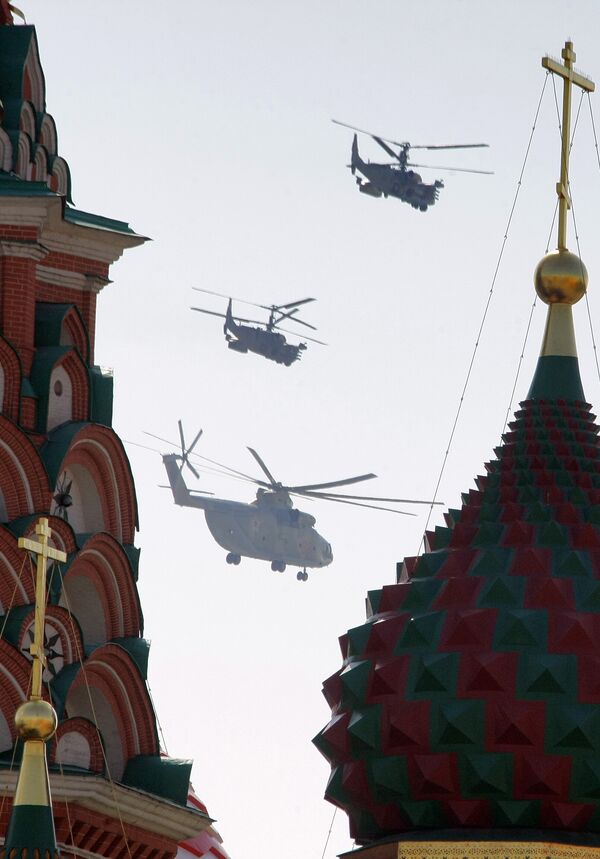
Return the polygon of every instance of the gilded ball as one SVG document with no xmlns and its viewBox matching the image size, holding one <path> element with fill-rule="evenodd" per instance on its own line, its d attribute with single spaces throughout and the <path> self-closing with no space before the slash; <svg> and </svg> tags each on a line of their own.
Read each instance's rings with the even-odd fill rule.
<svg viewBox="0 0 600 859">
<path fill-rule="evenodd" d="M 566 250 L 549 253 L 537 265 L 534 276 L 535 289 L 539 297 L 547 304 L 564 304 L 573 305 L 581 299 L 586 291 L 588 280 L 587 270 L 581 259 L 576 255 Z"/>
<path fill-rule="evenodd" d="M 17 710 L 15 714 L 15 726 L 20 737 L 24 740 L 41 740 L 45 742 L 51 738 L 56 731 L 57 723 L 57 716 L 52 706 L 44 700 L 37 700 L 24 702 Z"/>
</svg>

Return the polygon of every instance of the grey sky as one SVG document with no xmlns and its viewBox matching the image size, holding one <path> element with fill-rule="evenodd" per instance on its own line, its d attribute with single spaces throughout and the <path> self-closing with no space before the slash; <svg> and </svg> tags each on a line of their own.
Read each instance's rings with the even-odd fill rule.
<svg viewBox="0 0 600 859">
<path fill-rule="evenodd" d="M 542 54 L 559 55 L 566 37 L 573 37 L 579 68 L 599 80 L 597 2 L 443 0 L 417 3 L 353 0 L 292 2 L 113 0 L 20 0 L 30 22 L 37 25 L 49 110 L 57 121 L 60 154 L 71 164 L 75 204 L 83 209 L 126 220 L 154 240 L 113 267 L 114 283 L 100 296 L 96 361 L 116 368 L 115 428 L 123 438 L 145 443 L 142 429 L 173 438 L 181 416 L 190 436 L 202 425 L 200 452 L 245 471 L 255 467 L 244 445 L 255 446 L 277 478 L 292 483 L 323 481 L 372 470 L 381 476 L 368 487 L 375 494 L 429 498 L 434 488 L 497 260 L 544 77 Z M 229 568 L 197 511 L 177 509 L 158 484 L 165 481 L 159 456 L 130 446 L 140 511 L 140 591 L 151 648 L 150 683 L 170 754 L 195 758 L 194 781 L 235 859 L 320 858 L 333 810 L 322 798 L 329 768 L 309 740 L 329 719 L 320 683 L 341 665 L 336 637 L 363 621 L 366 591 L 393 581 L 396 561 L 417 551 L 425 520 L 306 502 L 336 556 L 331 568 L 312 572 L 306 585 L 250 560 Z M 548 242 L 559 169 L 559 145 L 553 91 L 549 81 L 481 345 L 439 497 L 456 507 L 500 439 L 533 297 L 532 273 Z M 394 200 L 374 200 L 359 194 L 346 167 L 353 134 L 330 123 L 332 117 L 415 143 L 489 142 L 490 150 L 430 154 L 429 163 L 496 170 L 492 177 L 422 172 L 429 181 L 443 176 L 446 185 L 436 206 L 424 215 Z M 200 299 L 193 284 L 269 304 L 316 296 L 304 314 L 330 346 L 310 345 L 301 362 L 288 369 L 226 350 L 219 321 L 187 310 Z M 596 309 L 598 163 L 585 100 L 573 152 L 572 188 L 582 253 L 590 274 L 590 308 Z M 600 403 L 584 302 L 574 311 L 587 400 Z M 536 310 L 515 400 L 527 392 L 541 337 L 545 311 Z M 202 474 L 202 487 L 239 500 L 252 500 L 252 488 Z M 343 813 L 336 820 L 326 857 L 351 848 Z M 360 152 L 375 159 L 384 154 L 364 136 Z M 206 307 L 224 310 L 224 303 L 207 296 Z"/>
</svg>

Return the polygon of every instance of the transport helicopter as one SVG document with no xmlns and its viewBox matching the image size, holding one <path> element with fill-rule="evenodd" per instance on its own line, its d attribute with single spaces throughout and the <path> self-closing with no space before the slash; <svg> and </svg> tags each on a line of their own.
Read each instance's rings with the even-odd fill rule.
<svg viewBox="0 0 600 859">
<path fill-rule="evenodd" d="M 269 317 L 267 322 L 233 316 L 232 305 L 232 297 L 197 287 L 192 287 L 197 291 L 229 299 L 225 314 L 198 307 L 191 307 L 192 310 L 226 319 L 223 329 L 229 348 L 240 353 L 253 352 L 288 367 L 300 358 L 302 353 L 308 347 L 304 341 L 296 345 L 289 343 L 281 332 L 292 333 L 287 329 L 281 328 L 280 323 L 286 319 L 314 330 L 316 327 L 298 318 L 299 307 L 315 300 L 314 298 L 307 298 L 280 305 L 262 305 L 235 298 L 240 302 L 269 311 Z M 304 339 L 324 345 L 322 341 L 309 337 Z M 253 327 L 253 323 L 261 327 Z"/>
<path fill-rule="evenodd" d="M 430 502 L 335 493 L 328 490 L 373 479 L 377 475 L 370 473 L 324 483 L 287 486 L 277 481 L 258 453 L 252 447 L 248 449 L 267 479 L 255 478 L 198 454 L 193 455 L 219 468 L 221 473 L 227 472 L 257 485 L 256 499 L 250 503 L 200 496 L 187 487 L 182 471 L 185 465 L 198 478 L 198 472 L 189 459 L 202 433 L 201 429 L 187 449 L 181 421 L 178 421 L 181 453 L 161 454 L 175 504 L 203 510 L 208 528 L 215 541 L 227 551 L 226 560 L 228 564 L 239 565 L 242 557 L 270 561 L 272 571 L 285 572 L 287 564 L 298 567 L 297 580 L 305 582 L 308 578 L 307 568 L 321 568 L 329 565 L 334 558 L 330 543 L 315 530 L 316 517 L 293 507 L 292 496 L 333 501 L 350 505 L 388 511 L 402 515 L 416 515 L 370 502 L 420 504 L 430 504 Z M 150 433 L 145 434 L 171 445 L 174 443 Z"/>
<path fill-rule="evenodd" d="M 444 187 L 443 180 L 437 179 L 432 183 L 423 182 L 422 177 L 411 168 L 420 168 L 492 175 L 492 171 L 415 164 L 408 161 L 410 149 L 444 150 L 449 149 L 468 149 L 488 147 L 486 143 L 445 145 L 413 145 L 388 139 L 340 121 L 333 119 L 334 123 L 368 135 L 391 157 L 396 160 L 392 163 L 384 163 L 366 162 L 360 157 L 356 132 L 354 135 L 351 153 L 351 162 L 348 166 L 355 177 L 357 171 L 363 175 L 355 178 L 360 192 L 375 197 L 395 197 L 409 204 L 415 209 L 424 212 L 438 200 L 440 190 Z M 390 143 L 399 148 L 399 152 L 392 149 Z"/>
</svg>

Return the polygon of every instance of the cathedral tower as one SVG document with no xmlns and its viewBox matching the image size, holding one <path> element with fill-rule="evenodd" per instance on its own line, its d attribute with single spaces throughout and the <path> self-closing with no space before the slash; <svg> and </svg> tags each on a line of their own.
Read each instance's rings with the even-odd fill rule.
<svg viewBox="0 0 600 859">
<path fill-rule="evenodd" d="M 62 854 L 94 857 L 171 859 L 185 840 L 196 856 L 218 843 L 206 810 L 198 800 L 188 801 L 191 763 L 161 756 L 155 715 L 146 684 L 149 644 L 143 637 L 143 621 L 137 587 L 140 554 L 133 541 L 138 522 L 134 482 L 123 445 L 112 427 L 113 377 L 94 363 L 96 301 L 109 277 L 109 267 L 124 251 L 145 242 L 127 223 L 76 209 L 72 204 L 69 166 L 58 151 L 55 121 L 46 110 L 44 81 L 35 28 L 13 23 L 13 6 L 0 0 L 0 771 L 1 778 L 0 835 L 6 834 L 22 751 L 14 723 L 15 713 L 29 696 L 34 620 L 34 588 L 28 555 L 18 548 L 19 540 L 34 538 L 37 519 L 45 516 L 51 528 L 50 547 L 66 561 L 49 560 L 41 701 L 51 701 L 59 721 L 54 738 L 46 733 L 56 837 Z"/>
</svg>

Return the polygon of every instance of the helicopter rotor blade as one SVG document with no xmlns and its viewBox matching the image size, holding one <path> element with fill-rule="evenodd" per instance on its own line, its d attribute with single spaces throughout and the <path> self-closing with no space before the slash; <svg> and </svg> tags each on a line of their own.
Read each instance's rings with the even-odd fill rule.
<svg viewBox="0 0 600 859">
<path fill-rule="evenodd" d="M 329 488 L 354 484 L 360 482 L 372 479 L 377 476 L 373 473 L 369 473 L 350 478 L 340 480 L 317 484 L 283 487 L 284 489 L 300 494 L 314 490 L 326 489 Z"/>
<path fill-rule="evenodd" d="M 182 422 L 180 418 L 178 421 L 178 427 L 180 439 L 182 454 L 185 455 L 185 441 Z"/>
<path fill-rule="evenodd" d="M 279 485 L 278 481 L 274 477 L 258 453 L 252 448 L 248 446 L 248 449 L 257 462 L 260 467 L 270 481 L 270 485 L 274 487 Z"/>
<path fill-rule="evenodd" d="M 306 303 L 311 302 L 317 300 L 314 298 L 306 298 L 304 299 L 295 301 L 280 305 L 274 305 L 270 308 L 265 308 L 274 311 L 286 310 L 292 308 L 298 307 Z"/>
<path fill-rule="evenodd" d="M 397 160 L 400 160 L 399 154 L 395 152 L 384 141 L 383 139 L 375 135 L 370 135 L 378 144 L 382 148 L 383 148 L 386 153 Z"/>
<path fill-rule="evenodd" d="M 204 430 L 200 429 L 197 434 L 193 441 L 187 450 L 187 456 L 189 456 L 192 452 L 195 446 L 202 435 Z"/>
<path fill-rule="evenodd" d="M 380 510 L 393 513 L 397 515 L 416 516 L 417 514 L 405 511 L 402 511 L 387 507 L 359 502 L 354 502 L 349 500 L 333 498 L 324 495 L 322 496 L 316 496 L 314 500 L 318 499 L 322 500 L 337 501 L 335 502 L 371 509 Z M 305 496 L 301 493 L 298 493 L 299 497 L 308 497 L 312 499 L 314 496 Z"/>
<path fill-rule="evenodd" d="M 411 145 L 410 148 L 415 149 L 439 150 L 446 149 L 461 149 L 484 148 L 489 148 L 489 144 L 485 143 L 477 143 L 475 144 L 465 144 L 443 145 Z"/>
<path fill-rule="evenodd" d="M 193 290 L 203 292 L 203 293 L 213 295 L 227 299 L 235 300 L 236 302 L 245 303 L 245 304 L 263 309 L 269 310 L 272 309 L 268 306 L 253 302 L 233 296 L 228 295 L 224 294 L 218 292 L 197 287 L 192 287 Z"/>
<path fill-rule="evenodd" d="M 490 171 L 482 170 L 453 167 L 430 165 L 415 164 L 411 162 L 406 166 L 427 169 L 441 170 L 488 175 L 494 175 L 494 171 Z"/>
<path fill-rule="evenodd" d="M 443 502 L 411 499 L 403 498 L 395 498 L 371 496 L 360 496 L 348 494 L 344 494 L 325 492 L 325 493 L 308 491 L 304 494 L 316 497 L 325 497 L 333 499 L 345 499 L 365 501 L 372 501 L 392 503 L 414 504 L 430 506 L 443 506 Z"/>
<path fill-rule="evenodd" d="M 197 307 L 189 306 L 192 310 L 214 316 L 226 319 L 226 315 L 221 313 L 216 312 L 206 309 Z M 259 320 L 249 319 L 233 316 L 232 317 L 236 322 L 256 324 L 263 325 L 267 324 Z"/>
<path fill-rule="evenodd" d="M 299 312 L 297 308 L 285 313 L 280 315 L 279 319 L 274 322 L 274 327 L 278 327 L 280 322 L 288 318 L 292 321 L 310 328 L 311 329 L 316 331 L 317 330 L 316 326 L 308 323 L 296 317 L 295 314 Z"/>
</svg>

